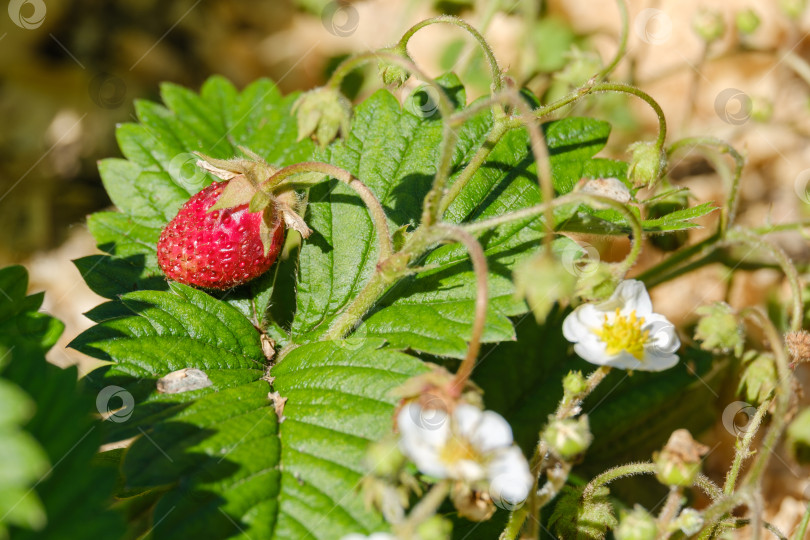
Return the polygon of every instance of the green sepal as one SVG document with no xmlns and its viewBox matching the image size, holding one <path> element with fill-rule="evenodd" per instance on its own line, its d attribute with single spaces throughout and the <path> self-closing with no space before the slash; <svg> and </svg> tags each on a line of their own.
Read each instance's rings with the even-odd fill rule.
<svg viewBox="0 0 810 540">
<path fill-rule="evenodd" d="M 253 201 L 254 196 L 257 192 L 257 188 L 245 176 L 240 174 L 227 182 L 223 191 L 216 203 L 206 211 L 211 212 L 241 206 Z"/>
<path fill-rule="evenodd" d="M 273 199 L 271 195 L 260 189 L 257 189 L 251 198 L 249 204 L 248 211 L 252 213 L 261 211 L 271 205 Z"/>
</svg>

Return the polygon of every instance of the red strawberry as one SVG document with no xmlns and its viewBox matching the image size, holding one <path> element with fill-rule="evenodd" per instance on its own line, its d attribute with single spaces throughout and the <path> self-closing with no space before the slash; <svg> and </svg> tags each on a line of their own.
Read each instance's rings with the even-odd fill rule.
<svg viewBox="0 0 810 540">
<path fill-rule="evenodd" d="M 271 206 L 263 212 L 249 212 L 247 204 L 210 212 L 206 211 L 215 204 L 228 182 L 215 182 L 195 195 L 183 205 L 174 219 L 163 229 L 157 247 L 159 266 L 168 277 L 182 283 L 209 289 L 229 289 L 258 277 L 271 267 L 277 256 L 283 242 L 284 232 L 284 220 Z M 264 215 L 273 241 L 265 255 L 260 232 Z"/>
</svg>

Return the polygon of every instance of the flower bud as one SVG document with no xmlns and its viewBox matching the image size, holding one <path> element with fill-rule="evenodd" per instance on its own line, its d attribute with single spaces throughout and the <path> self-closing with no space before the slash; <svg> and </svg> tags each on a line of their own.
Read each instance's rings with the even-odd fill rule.
<svg viewBox="0 0 810 540">
<path fill-rule="evenodd" d="M 753 9 L 749 8 L 738 12 L 735 19 L 736 27 L 741 34 L 749 35 L 756 31 L 760 24 L 760 19 L 756 12 Z"/>
<path fill-rule="evenodd" d="M 327 145 L 339 134 L 345 137 L 349 133 L 352 108 L 350 101 L 335 88 L 321 87 L 302 94 L 293 105 L 292 112 L 296 113 L 298 121 L 298 141 L 312 135 L 322 147 Z"/>
<path fill-rule="evenodd" d="M 725 32 L 725 22 L 721 13 L 715 11 L 705 10 L 700 10 L 694 16 L 692 22 L 693 29 L 705 42 L 710 43 L 722 37 Z"/>
<path fill-rule="evenodd" d="M 658 536 L 658 529 L 655 519 L 644 508 L 637 504 L 632 511 L 623 511 L 619 520 L 619 524 L 614 533 L 616 540 L 655 540 Z"/>
<path fill-rule="evenodd" d="M 703 526 L 704 520 L 700 512 L 692 508 L 684 508 L 676 519 L 674 520 L 673 525 L 679 529 L 688 537 L 693 536 L 699 532 Z"/>
<path fill-rule="evenodd" d="M 514 271 L 514 280 L 516 289 L 515 295 L 526 299 L 529 306 L 532 310 L 538 323 L 544 323 L 555 302 L 565 305 L 574 293 L 577 281 L 576 276 L 566 268 L 562 264 L 558 259 L 543 252 L 540 252 L 520 263 Z"/>
<path fill-rule="evenodd" d="M 421 540 L 448 540 L 452 534 L 452 522 L 439 516 L 433 516 L 419 525 L 417 529 L 417 537 Z"/>
<path fill-rule="evenodd" d="M 765 401 L 777 384 L 777 374 L 774 356 L 770 353 L 759 351 L 749 351 L 741 358 L 744 367 L 737 391 L 740 396 L 748 402 L 758 404 Z"/>
<path fill-rule="evenodd" d="M 788 427 L 786 431 L 786 446 L 789 452 L 795 461 L 804 465 L 810 463 L 810 408 L 807 408 L 797 415 Z"/>
<path fill-rule="evenodd" d="M 616 528 L 617 521 L 613 512 L 613 507 L 608 498 L 609 490 L 605 487 L 596 488 L 592 495 L 586 498 L 583 497 L 583 489 L 566 486 L 561 490 L 558 501 L 548 523 L 550 529 L 555 533 L 558 538 L 600 540 L 605 538 L 608 529 Z"/>
<path fill-rule="evenodd" d="M 628 149 L 631 153 L 630 165 L 628 171 L 628 177 L 636 187 L 648 187 L 653 185 L 661 175 L 666 165 L 666 155 L 663 150 L 656 147 L 655 143 L 649 142 L 634 142 Z"/>
<path fill-rule="evenodd" d="M 570 418 L 562 420 L 553 420 L 545 430 L 542 437 L 553 453 L 562 459 L 567 460 L 576 456 L 584 452 L 591 443 L 592 437 L 589 427 L 589 423 L 587 415 L 583 415 L 577 418 Z"/>
<path fill-rule="evenodd" d="M 701 316 L 695 332 L 695 339 L 701 341 L 701 348 L 713 352 L 726 354 L 733 352 L 736 357 L 741 356 L 744 348 L 745 338 L 744 328 L 731 307 L 723 302 L 715 302 L 715 303 L 699 307 L 695 312 Z"/>
<path fill-rule="evenodd" d="M 708 452 L 708 448 L 694 440 L 688 430 L 680 429 L 672 433 L 667 443 L 661 451 L 653 454 L 653 461 L 656 467 L 656 477 L 663 484 L 669 486 L 678 486 L 687 487 L 693 484 L 701 468 L 701 456 Z"/>
<path fill-rule="evenodd" d="M 587 387 L 587 382 L 581 371 L 571 371 L 563 378 L 563 388 L 566 396 L 572 398 L 579 395 L 585 391 Z"/>
<path fill-rule="evenodd" d="M 386 58 L 381 58 L 378 62 L 378 71 L 384 84 L 396 88 L 401 87 L 411 75 L 406 68 L 400 64 L 392 61 Z M 379 52 L 397 55 L 407 60 L 412 61 L 405 48 L 395 47 L 383 49 Z"/>
<path fill-rule="evenodd" d="M 581 272 L 575 290 L 575 296 L 579 297 L 587 301 L 597 301 L 604 300 L 611 296 L 615 290 L 617 285 L 617 279 L 613 272 L 609 263 L 605 263 L 598 261 L 589 261 L 580 267 Z"/>
</svg>

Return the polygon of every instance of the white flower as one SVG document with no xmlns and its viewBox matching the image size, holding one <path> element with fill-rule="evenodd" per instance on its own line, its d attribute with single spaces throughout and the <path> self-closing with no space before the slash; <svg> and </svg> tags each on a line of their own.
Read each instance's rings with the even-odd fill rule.
<svg viewBox="0 0 810 540">
<path fill-rule="evenodd" d="M 400 445 L 404 454 L 408 456 L 423 473 L 434 477 L 460 480 L 479 487 L 486 486 L 493 498 L 514 505 L 525 500 L 533 483 L 527 462 L 520 449 L 513 445 L 512 429 L 504 418 L 492 411 L 483 411 L 471 405 L 459 404 L 450 416 L 445 410 L 425 409 L 413 402 L 404 406 L 398 415 L 397 422 L 401 434 Z"/>
<path fill-rule="evenodd" d="M 678 360 L 677 351 L 681 345 L 674 326 L 662 315 L 653 312 L 650 298 L 642 282 L 635 280 L 626 280 L 620 283 L 610 298 L 603 302 L 584 304 L 575 309 L 563 322 L 563 336 L 573 344 L 575 352 L 588 362 L 629 370 L 662 371 L 675 365 Z"/>
</svg>

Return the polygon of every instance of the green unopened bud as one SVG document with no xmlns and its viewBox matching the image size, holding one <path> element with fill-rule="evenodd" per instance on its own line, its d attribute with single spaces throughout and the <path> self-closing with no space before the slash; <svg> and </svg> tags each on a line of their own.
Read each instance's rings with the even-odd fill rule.
<svg viewBox="0 0 810 540">
<path fill-rule="evenodd" d="M 584 452 L 591 443 L 592 437 L 589 427 L 589 423 L 587 415 L 583 415 L 577 418 L 570 418 L 562 420 L 553 420 L 545 430 L 542 437 L 554 454 L 563 459 L 567 460 Z"/>
<path fill-rule="evenodd" d="M 591 78 L 602 69 L 602 61 L 599 55 L 591 51 L 584 51 L 574 47 L 566 54 L 567 60 L 564 68 L 556 73 L 554 77 L 558 81 L 570 87 L 576 87 L 580 86 Z"/>
<path fill-rule="evenodd" d="M 419 525 L 417 529 L 417 537 L 421 540 L 446 540 L 450 538 L 452 534 L 452 522 L 439 516 L 433 516 Z"/>
<path fill-rule="evenodd" d="M 581 371 L 571 371 L 563 378 L 563 387 L 565 395 L 572 397 L 582 394 L 587 389 L 587 382 Z"/>
<path fill-rule="evenodd" d="M 701 342 L 701 348 L 713 352 L 727 354 L 733 352 L 735 356 L 740 357 L 743 351 L 745 340 L 744 328 L 731 306 L 723 302 L 717 302 L 712 304 L 699 307 L 695 312 L 701 316 L 695 332 L 695 339 Z"/>
<path fill-rule="evenodd" d="M 384 84 L 396 88 L 401 87 L 407 80 L 410 76 L 409 71 L 403 66 L 386 58 L 381 58 L 378 62 L 378 71 Z M 397 55 L 407 60 L 412 61 L 406 50 L 399 47 L 394 47 L 383 49 L 379 52 Z"/>
<path fill-rule="evenodd" d="M 605 486 L 595 489 L 592 495 L 587 498 L 583 497 L 583 489 L 565 486 L 561 491 L 558 501 L 548 523 L 550 528 L 558 538 L 600 540 L 605 538 L 608 529 L 615 529 L 617 521 L 613 511 L 613 507 L 608 498 L 609 490 Z"/>
<path fill-rule="evenodd" d="M 515 295 L 519 298 L 525 298 L 529 306 L 532 310 L 538 323 L 543 324 L 556 301 L 565 306 L 574 293 L 577 281 L 576 276 L 563 265 L 560 260 L 543 252 L 541 252 L 521 262 L 514 271 Z"/>
<path fill-rule="evenodd" d="M 764 123 L 769 121 L 773 114 L 773 103 L 768 98 L 761 96 L 750 96 L 750 107 L 751 105 L 750 114 L 752 119 L 758 122 Z"/>
<path fill-rule="evenodd" d="M 672 433 L 667 443 L 661 451 L 653 454 L 653 461 L 656 467 L 656 477 L 663 484 L 669 486 L 678 486 L 687 487 L 692 485 L 701 469 L 701 456 L 708 452 L 708 448 L 694 440 L 688 430 L 680 429 Z"/>
<path fill-rule="evenodd" d="M 399 448 L 398 439 L 392 434 L 380 440 L 369 445 L 364 461 L 369 470 L 376 476 L 383 477 L 394 477 L 405 463 L 405 458 Z"/>
<path fill-rule="evenodd" d="M 710 43 L 722 37 L 725 31 L 725 22 L 721 13 L 715 11 L 705 10 L 700 10 L 694 16 L 692 22 L 693 29 L 705 42 Z"/>
<path fill-rule="evenodd" d="M 777 375 L 774 355 L 770 353 L 759 351 L 747 351 L 742 360 L 744 368 L 738 387 L 738 394 L 749 403 L 760 404 L 768 398 L 771 391 L 777 386 Z"/>
<path fill-rule="evenodd" d="M 328 144 L 339 134 L 345 137 L 349 133 L 352 110 L 351 102 L 336 89 L 327 87 L 321 87 L 302 94 L 294 104 L 291 110 L 297 115 L 298 123 L 298 141 L 312 135 L 322 147 Z"/>
<path fill-rule="evenodd" d="M 628 149 L 631 154 L 630 165 L 628 171 L 628 177 L 636 187 L 648 187 L 653 185 L 661 175 L 666 165 L 666 156 L 662 149 L 657 148 L 654 142 L 637 142 L 630 145 Z"/>
<path fill-rule="evenodd" d="M 803 465 L 810 463 L 810 407 L 799 413 L 786 430 L 786 446 L 794 460 Z"/>
<path fill-rule="evenodd" d="M 700 512 L 692 508 L 684 508 L 676 519 L 672 523 L 673 527 L 680 530 L 688 537 L 694 536 L 702 529 L 704 522 L 702 515 Z"/>
<path fill-rule="evenodd" d="M 644 508 L 637 504 L 630 512 L 625 511 L 621 513 L 618 526 L 614 532 L 615 540 L 655 540 L 658 536 L 658 530 L 655 519 Z"/>
<path fill-rule="evenodd" d="M 575 295 L 587 301 L 597 301 L 606 299 L 611 296 L 617 285 L 617 279 L 612 269 L 610 264 L 597 261 L 590 261 L 583 264 L 580 268 L 580 274 L 575 291 Z"/>
<path fill-rule="evenodd" d="M 760 19 L 756 12 L 752 9 L 748 8 L 737 13 L 735 19 L 736 27 L 741 34 L 749 35 L 756 31 L 760 24 Z"/>
<path fill-rule="evenodd" d="M 798 19 L 803 13 L 806 7 L 806 0 L 780 0 L 779 5 L 782 11 L 789 17 L 793 19 Z"/>
</svg>

